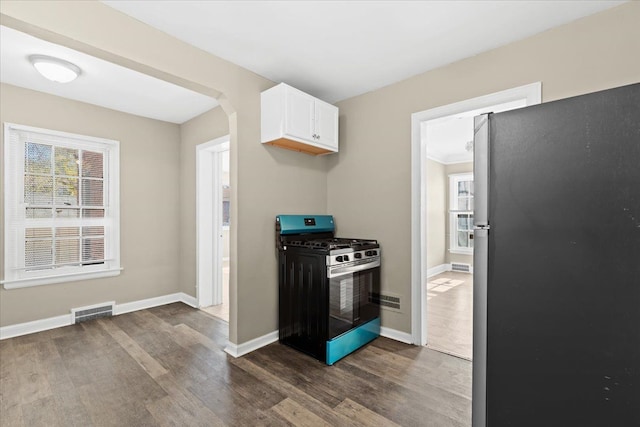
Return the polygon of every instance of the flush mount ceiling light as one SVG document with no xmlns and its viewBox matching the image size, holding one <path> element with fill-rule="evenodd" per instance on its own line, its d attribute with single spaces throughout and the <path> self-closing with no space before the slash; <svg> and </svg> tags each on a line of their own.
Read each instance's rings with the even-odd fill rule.
<svg viewBox="0 0 640 427">
<path fill-rule="evenodd" d="M 79 76 L 81 72 L 80 68 L 74 64 L 64 60 L 57 58 L 44 55 L 29 55 L 29 60 L 38 72 L 46 78 L 52 81 L 63 83 L 71 82 Z"/>
</svg>

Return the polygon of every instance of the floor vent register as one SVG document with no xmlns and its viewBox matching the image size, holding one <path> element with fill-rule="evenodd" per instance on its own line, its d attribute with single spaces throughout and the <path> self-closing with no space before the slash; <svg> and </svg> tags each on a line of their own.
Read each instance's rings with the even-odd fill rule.
<svg viewBox="0 0 640 427">
<path fill-rule="evenodd" d="M 110 303 L 106 303 L 85 307 L 76 308 L 71 310 L 74 321 L 74 323 L 78 323 L 95 319 L 107 317 L 112 317 L 113 313 L 114 303 L 112 302 Z"/>
</svg>

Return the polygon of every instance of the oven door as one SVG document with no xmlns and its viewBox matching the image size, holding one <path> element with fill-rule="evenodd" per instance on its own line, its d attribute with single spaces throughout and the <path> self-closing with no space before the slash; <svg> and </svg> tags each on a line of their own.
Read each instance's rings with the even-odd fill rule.
<svg viewBox="0 0 640 427">
<path fill-rule="evenodd" d="M 328 268 L 329 284 L 329 321 L 328 340 L 332 339 L 351 329 L 380 316 L 380 307 L 375 296 L 379 295 L 380 289 L 380 263 L 377 259 L 369 263 L 359 265 L 332 267 Z"/>
</svg>

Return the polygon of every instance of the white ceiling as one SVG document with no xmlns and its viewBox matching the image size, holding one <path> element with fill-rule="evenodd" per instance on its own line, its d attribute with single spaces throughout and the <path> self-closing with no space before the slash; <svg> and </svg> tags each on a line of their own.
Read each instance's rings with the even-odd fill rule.
<svg viewBox="0 0 640 427">
<path fill-rule="evenodd" d="M 425 122 L 426 132 L 422 135 L 426 135 L 426 141 L 427 157 L 432 160 L 445 164 L 450 164 L 468 162 L 473 161 L 473 150 L 466 150 L 466 144 L 474 139 L 474 117 L 477 115 L 490 112 L 497 113 L 514 109 L 521 108 L 526 106 L 526 100 L 522 99 L 514 101 L 452 115 L 432 120 Z"/>
<path fill-rule="evenodd" d="M 212 1 L 130 1 L 116 0 L 103 3 L 191 44 L 253 71 L 276 82 L 285 82 L 329 102 L 334 102 L 368 92 L 426 71 L 526 37 L 617 5 L 624 1 Z M 69 49 L 49 43 L 3 27 L 0 39 L 0 81 L 7 83 L 164 121 L 181 123 L 217 105 L 213 99 Z M 61 57 L 80 66 L 84 73 L 75 81 L 66 85 L 48 82 L 34 71 L 25 58 L 31 54 L 44 54 Z"/>
<path fill-rule="evenodd" d="M 623 3 L 619 1 L 306 1 L 148 1 L 104 0 L 106 4 L 188 43 L 250 70 L 277 83 L 284 82 L 331 103 L 365 93 L 421 73 L 526 37 Z"/>
<path fill-rule="evenodd" d="M 0 82 L 59 96 L 141 116 L 174 123 L 182 123 L 218 105 L 215 99 L 71 49 L 51 43 L 42 40 L 4 26 L 0 26 Z M 27 58 L 33 54 L 42 54 L 66 60 L 79 66 L 82 72 L 77 79 L 69 83 L 57 83 L 47 80 L 35 70 Z"/>
</svg>

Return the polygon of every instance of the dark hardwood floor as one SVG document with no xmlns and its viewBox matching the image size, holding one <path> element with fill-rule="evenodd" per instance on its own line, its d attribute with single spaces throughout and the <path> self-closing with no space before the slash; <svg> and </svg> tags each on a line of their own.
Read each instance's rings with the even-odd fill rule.
<svg viewBox="0 0 640 427">
<path fill-rule="evenodd" d="M 225 353 L 227 324 L 212 316 L 179 303 L 0 341 L 0 426 L 380 426 L 470 426 L 471 363 L 427 348 L 406 345 L 382 337 L 330 367 L 276 342 L 236 360 Z"/>
</svg>

